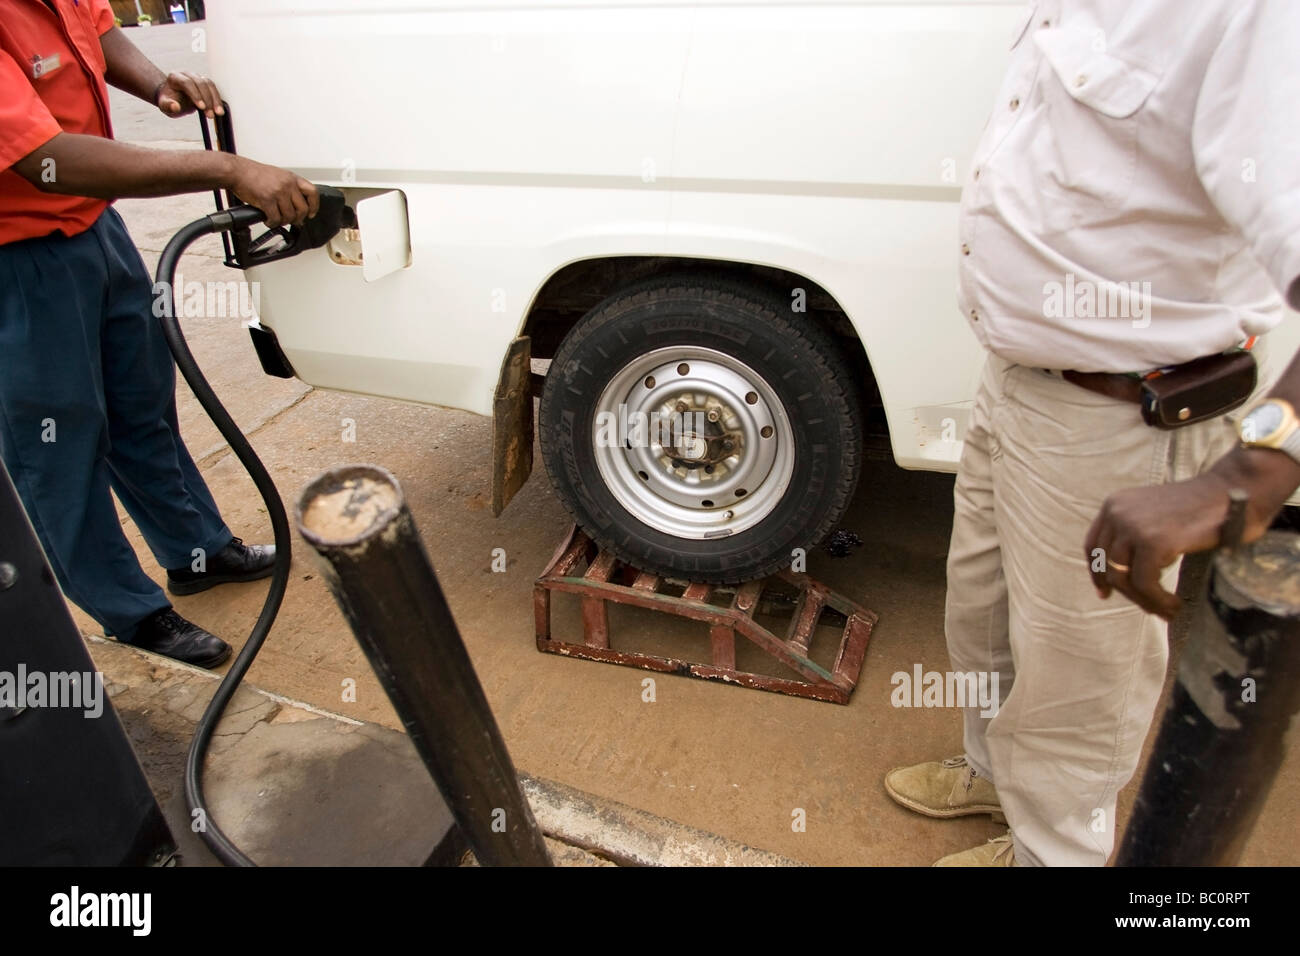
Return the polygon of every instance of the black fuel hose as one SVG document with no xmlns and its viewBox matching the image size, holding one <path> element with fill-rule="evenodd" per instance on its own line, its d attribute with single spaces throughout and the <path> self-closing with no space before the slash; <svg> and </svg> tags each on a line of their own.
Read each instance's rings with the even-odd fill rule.
<svg viewBox="0 0 1300 956">
<path fill-rule="evenodd" d="M 193 819 L 192 827 L 222 862 L 233 867 L 256 865 L 222 831 L 205 804 L 203 790 L 203 763 L 216 725 L 263 644 L 274 621 L 287 588 L 290 571 L 291 539 L 289 522 L 278 491 L 267 470 L 202 373 L 185 340 L 176 316 L 174 280 L 179 257 L 195 240 L 205 235 L 249 227 L 265 219 L 263 212 L 251 206 L 238 206 L 200 218 L 181 229 L 167 244 L 157 264 L 155 292 L 164 304 L 160 318 L 164 334 L 179 370 L 199 402 L 252 479 L 265 504 L 271 523 L 276 551 L 271 580 L 262 610 L 246 641 L 213 696 L 198 723 L 188 752 L 184 785 L 185 797 Z"/>
</svg>

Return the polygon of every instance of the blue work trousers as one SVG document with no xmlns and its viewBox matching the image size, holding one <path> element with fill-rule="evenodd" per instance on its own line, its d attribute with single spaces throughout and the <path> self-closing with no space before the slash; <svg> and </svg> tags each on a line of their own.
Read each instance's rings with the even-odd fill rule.
<svg viewBox="0 0 1300 956">
<path fill-rule="evenodd" d="M 173 361 L 153 308 L 152 280 L 119 215 L 110 207 L 89 230 L 70 238 L 61 234 L 0 245 L 0 451 L 65 595 L 104 626 L 105 632 L 129 641 L 140 620 L 171 603 L 160 587 L 144 573 L 125 535 L 109 490 L 116 494 L 163 568 L 190 568 L 197 548 L 212 556 L 233 538 L 178 432 Z"/>
</svg>

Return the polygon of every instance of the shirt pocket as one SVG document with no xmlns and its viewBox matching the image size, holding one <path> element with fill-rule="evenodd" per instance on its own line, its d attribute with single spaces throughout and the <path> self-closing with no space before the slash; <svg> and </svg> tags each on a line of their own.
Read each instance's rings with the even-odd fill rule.
<svg viewBox="0 0 1300 956">
<path fill-rule="evenodd" d="M 1056 192 L 1055 200 L 1065 205 L 1051 219 L 1067 228 L 1107 218 L 1130 204 L 1138 157 L 1139 135 L 1145 106 L 1160 80 L 1159 72 L 1136 64 L 1106 48 L 1104 33 L 1076 27 L 1059 27 L 1036 30 L 1033 38 L 1048 66 L 1041 78 L 1043 99 L 1047 112 L 1047 136 L 1036 137 L 1034 163 L 1045 189 Z"/>
</svg>

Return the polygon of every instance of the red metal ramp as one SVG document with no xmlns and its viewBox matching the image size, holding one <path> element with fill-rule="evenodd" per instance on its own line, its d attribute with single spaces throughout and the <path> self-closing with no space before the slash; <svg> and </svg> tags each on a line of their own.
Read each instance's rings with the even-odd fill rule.
<svg viewBox="0 0 1300 956">
<path fill-rule="evenodd" d="M 533 587 L 537 646 L 539 651 L 712 680 L 846 705 L 856 684 L 877 615 L 803 574 L 785 571 L 766 579 L 733 587 L 671 581 L 629 566 L 596 545 L 575 526 Z M 609 604 L 639 607 L 707 624 L 710 650 L 708 663 L 611 648 Z M 582 600 L 582 642 L 563 641 L 552 636 L 552 593 L 572 593 Z M 780 677 L 740 670 L 736 667 L 736 637 L 738 633 L 795 675 Z M 812 659 L 809 649 L 822 616 L 842 618 L 844 622 L 832 668 L 828 669 Z M 776 586 L 785 604 L 794 603 L 785 634 L 779 636 L 754 619 L 757 611 Z M 793 603 L 786 597 L 792 589 Z"/>
</svg>

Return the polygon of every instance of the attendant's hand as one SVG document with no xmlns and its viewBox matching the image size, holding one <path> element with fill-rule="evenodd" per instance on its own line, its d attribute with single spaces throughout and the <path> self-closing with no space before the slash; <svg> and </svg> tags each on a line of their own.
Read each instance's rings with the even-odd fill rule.
<svg viewBox="0 0 1300 956">
<path fill-rule="evenodd" d="M 157 94 L 156 103 L 161 112 L 170 117 L 179 117 L 189 115 L 197 109 L 204 111 L 209 120 L 224 113 L 221 96 L 214 82 L 208 78 L 183 71 L 169 73 Z"/>
<path fill-rule="evenodd" d="M 319 198 L 315 185 L 290 171 L 253 161 L 243 157 L 232 156 L 235 165 L 233 178 L 228 187 L 243 201 L 265 212 L 267 225 L 272 228 L 286 224 L 301 225 L 304 220 L 318 214 Z"/>
</svg>

